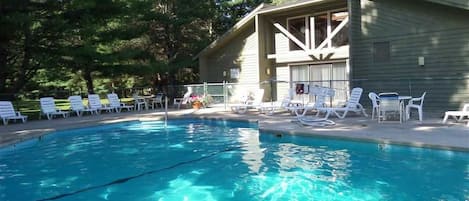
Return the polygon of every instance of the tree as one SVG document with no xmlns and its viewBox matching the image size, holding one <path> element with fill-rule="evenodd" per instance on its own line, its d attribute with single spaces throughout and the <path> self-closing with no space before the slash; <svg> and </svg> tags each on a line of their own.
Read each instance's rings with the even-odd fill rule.
<svg viewBox="0 0 469 201">
<path fill-rule="evenodd" d="M 62 33 L 58 30 L 56 25 L 62 23 L 59 12 L 63 5 L 57 1 L 39 1 L 17 0 L 3 0 L 0 6 L 0 25 L 3 29 L 0 33 L 0 93 L 7 94 L 17 94 L 33 76 L 38 69 L 48 67 L 56 59 L 57 47 L 57 42 Z"/>
<path fill-rule="evenodd" d="M 216 0 L 217 12 L 214 20 L 213 29 L 215 35 L 219 36 L 224 33 L 229 29 L 242 18 L 262 3 L 270 3 L 273 1 L 267 0 Z"/>
<path fill-rule="evenodd" d="M 63 14 L 68 24 L 62 46 L 64 54 L 62 56 L 62 65 L 70 68 L 75 72 L 82 75 L 85 81 L 89 93 L 94 93 L 93 76 L 101 74 L 110 77 L 116 74 L 123 74 L 129 71 L 129 67 L 145 66 L 144 62 L 139 62 L 139 58 L 146 53 L 128 44 L 140 34 L 130 29 L 134 23 L 132 23 L 129 9 L 134 1 L 98 0 L 72 0 Z"/>
</svg>

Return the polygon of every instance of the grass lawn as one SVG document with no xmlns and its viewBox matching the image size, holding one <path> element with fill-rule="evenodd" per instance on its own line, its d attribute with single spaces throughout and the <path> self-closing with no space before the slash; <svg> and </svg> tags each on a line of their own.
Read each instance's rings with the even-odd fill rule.
<svg viewBox="0 0 469 201">
<path fill-rule="evenodd" d="M 16 100 L 18 101 L 13 101 L 14 108 L 22 114 L 28 116 L 28 120 L 37 120 L 39 119 L 40 111 L 40 105 L 39 100 Z M 70 108 L 70 104 L 67 99 L 55 99 L 55 103 L 58 109 L 62 110 L 63 111 L 68 111 Z M 121 101 L 124 102 L 132 102 L 134 98 L 122 98 Z M 103 104 L 107 104 L 109 103 L 107 99 L 101 99 L 101 103 Z M 88 104 L 88 100 L 84 98 L 83 102 L 84 106 Z M 42 117 L 43 120 L 46 117 Z"/>
</svg>

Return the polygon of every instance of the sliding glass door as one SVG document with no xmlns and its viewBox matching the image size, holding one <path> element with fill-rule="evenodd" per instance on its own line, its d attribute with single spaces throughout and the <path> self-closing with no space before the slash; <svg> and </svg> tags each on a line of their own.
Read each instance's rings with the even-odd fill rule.
<svg viewBox="0 0 469 201">
<path fill-rule="evenodd" d="M 297 84 L 304 84 L 310 87 L 314 86 L 318 86 L 327 87 L 335 89 L 336 93 L 333 99 L 328 101 L 330 103 L 334 105 L 338 103 L 346 100 L 348 92 L 348 78 L 346 66 L 346 62 L 341 62 L 337 63 L 319 64 L 303 65 L 291 66 L 291 80 L 293 89 Z M 305 97 L 300 95 L 298 95 L 294 98 L 307 101 L 315 101 L 309 96 Z M 305 90 L 306 93 L 309 90 Z"/>
</svg>

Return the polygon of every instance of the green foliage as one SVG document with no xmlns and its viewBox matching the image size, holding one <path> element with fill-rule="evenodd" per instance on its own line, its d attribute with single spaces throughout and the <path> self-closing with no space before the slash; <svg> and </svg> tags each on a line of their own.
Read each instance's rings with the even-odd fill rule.
<svg viewBox="0 0 469 201">
<path fill-rule="evenodd" d="M 189 83 L 197 81 L 196 62 L 193 57 L 216 37 L 222 34 L 240 19 L 261 3 L 271 1 L 251 0 L 222 0 L 208 1 L 186 0 L 36 0 L 2 0 L 0 7 L 0 26 L 2 30 L 0 34 L 0 95 L 6 93 L 16 94 L 17 97 L 33 98 L 51 93 L 75 94 L 91 92 L 104 93 L 114 90 L 122 90 L 138 86 L 154 86 L 165 84 Z"/>
</svg>

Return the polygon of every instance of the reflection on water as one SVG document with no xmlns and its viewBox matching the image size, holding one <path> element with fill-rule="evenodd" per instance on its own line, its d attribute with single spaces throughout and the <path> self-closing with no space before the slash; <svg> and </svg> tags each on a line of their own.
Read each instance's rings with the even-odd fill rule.
<svg viewBox="0 0 469 201">
<path fill-rule="evenodd" d="M 309 200 L 313 198 L 319 200 L 342 200 L 346 196 L 348 200 L 379 200 L 380 196 L 378 189 L 368 189 L 366 192 L 370 199 L 364 199 L 362 193 L 366 193 L 358 189 L 354 189 L 349 192 L 345 191 L 350 189 L 347 180 L 350 174 L 349 166 L 353 165 L 347 150 L 341 150 L 327 149 L 327 147 L 317 147 L 294 144 L 289 142 L 280 143 L 262 142 L 258 139 L 258 135 L 240 132 L 241 137 L 240 142 L 244 143 L 242 154 L 243 161 L 254 174 L 249 177 L 249 179 L 237 182 L 241 186 L 246 186 L 248 191 L 256 198 L 252 200 Z M 337 199 L 330 199 L 332 194 L 336 194 Z"/>
<path fill-rule="evenodd" d="M 242 149 L 242 162 L 244 162 L 249 168 L 252 173 L 257 174 L 258 174 L 262 165 L 262 160 L 264 157 L 263 149 L 261 149 L 260 144 L 259 136 L 258 132 L 253 134 L 252 129 L 240 128 L 238 129 L 239 133 L 239 137 L 238 140 L 243 145 L 241 149 Z"/>
</svg>

